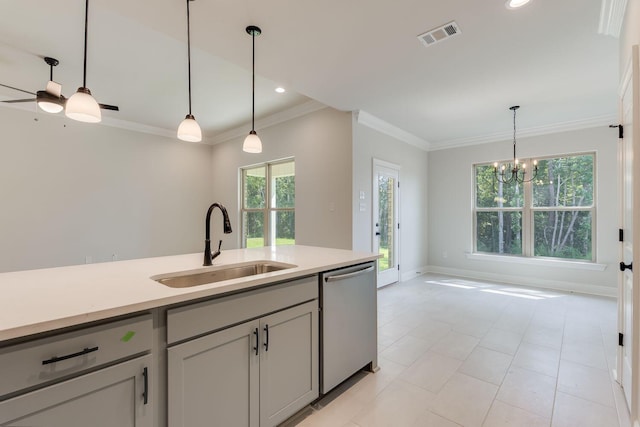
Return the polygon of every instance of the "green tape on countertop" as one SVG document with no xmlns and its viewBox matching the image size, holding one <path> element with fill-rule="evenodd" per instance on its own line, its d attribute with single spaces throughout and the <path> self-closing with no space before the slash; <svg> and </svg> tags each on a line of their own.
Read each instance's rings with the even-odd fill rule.
<svg viewBox="0 0 640 427">
<path fill-rule="evenodd" d="M 128 331 L 121 339 L 122 342 L 127 342 L 131 340 L 135 334 L 135 332 L 133 331 Z"/>
</svg>

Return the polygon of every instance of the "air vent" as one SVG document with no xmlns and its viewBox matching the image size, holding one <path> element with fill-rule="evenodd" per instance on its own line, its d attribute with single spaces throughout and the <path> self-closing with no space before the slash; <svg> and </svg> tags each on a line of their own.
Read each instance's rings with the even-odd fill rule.
<svg viewBox="0 0 640 427">
<path fill-rule="evenodd" d="M 428 46 L 432 45 L 449 38 L 457 35 L 461 33 L 459 26 L 453 21 L 451 22 L 422 34 L 417 37 L 423 45 Z"/>
</svg>

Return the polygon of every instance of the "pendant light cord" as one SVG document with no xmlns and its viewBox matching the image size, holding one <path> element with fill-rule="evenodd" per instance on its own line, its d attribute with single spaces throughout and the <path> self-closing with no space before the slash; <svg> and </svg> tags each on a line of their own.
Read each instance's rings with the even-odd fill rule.
<svg viewBox="0 0 640 427">
<path fill-rule="evenodd" d="M 192 102 L 191 97 L 191 69 L 190 46 L 190 20 L 189 3 L 191 0 L 187 0 L 187 25 L 188 47 L 188 83 L 189 105 L 189 115 L 192 116 L 192 110 L 191 106 Z"/>
<path fill-rule="evenodd" d="M 252 131 L 255 131 L 254 121 L 255 119 L 255 34 L 255 29 L 252 33 Z"/>
<path fill-rule="evenodd" d="M 515 165 L 516 155 L 516 109 L 514 109 L 513 112 L 513 127 L 514 131 L 513 142 L 514 162 L 514 166 Z"/>
<path fill-rule="evenodd" d="M 89 0 L 86 0 L 85 13 L 85 17 L 84 40 L 84 52 L 83 75 L 83 88 L 87 87 L 86 83 L 87 65 L 87 48 L 88 26 L 88 14 Z M 52 67 L 51 69 L 51 75 L 53 74 Z"/>
</svg>

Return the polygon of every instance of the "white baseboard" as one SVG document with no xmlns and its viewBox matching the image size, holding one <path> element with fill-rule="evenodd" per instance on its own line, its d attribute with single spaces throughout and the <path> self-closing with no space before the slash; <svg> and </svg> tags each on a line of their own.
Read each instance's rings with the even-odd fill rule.
<svg viewBox="0 0 640 427">
<path fill-rule="evenodd" d="M 401 282 L 407 281 L 419 276 L 428 272 L 429 267 L 427 266 L 423 266 L 408 272 L 402 273 L 400 279 Z"/>
<path fill-rule="evenodd" d="M 484 272 L 437 266 L 428 266 L 425 272 L 449 275 L 473 279 L 481 279 L 514 285 L 532 286 L 541 288 L 558 290 L 567 292 L 589 294 L 610 297 L 617 297 L 617 288 L 603 286 L 591 285 L 580 283 L 560 281 L 527 277 Z"/>
</svg>

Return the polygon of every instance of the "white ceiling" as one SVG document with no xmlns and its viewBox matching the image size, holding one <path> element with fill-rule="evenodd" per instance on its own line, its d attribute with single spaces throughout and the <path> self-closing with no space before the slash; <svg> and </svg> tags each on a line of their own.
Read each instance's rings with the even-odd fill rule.
<svg viewBox="0 0 640 427">
<path fill-rule="evenodd" d="M 508 135 L 512 128 L 510 105 L 519 104 L 518 127 L 522 132 L 612 121 L 617 113 L 618 39 L 598 33 L 601 0 L 535 0 L 520 10 L 507 10 L 503 0 L 321 0 L 196 0 L 191 3 L 193 113 L 211 142 L 241 125 L 250 130 L 251 100 L 251 38 L 244 30 L 250 23 L 260 26 L 264 33 L 256 39 L 256 112 L 257 120 L 289 108 L 304 106 L 310 98 L 340 110 L 361 110 L 415 136 L 433 149 Z M 186 2 L 179 0 L 90 0 L 87 86 L 99 102 L 119 105 L 121 112 L 103 112 L 108 121 L 141 125 L 171 135 L 187 112 Z M 84 0 L 22 0 L 2 2 L 0 9 L 0 83 L 33 91 L 45 89 L 49 70 L 42 57 L 51 56 L 61 60 L 53 75 L 68 98 L 82 83 Z M 417 40 L 417 35 L 453 20 L 457 22 L 463 34 L 426 48 Z M 0 87 L 0 100 L 24 98 L 21 93 Z M 289 90 L 281 96 L 273 91 L 280 84 Z M 34 104 L 10 104 L 35 111 Z"/>
</svg>

